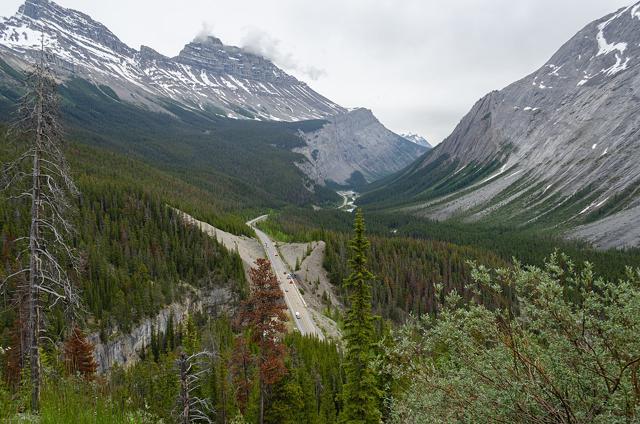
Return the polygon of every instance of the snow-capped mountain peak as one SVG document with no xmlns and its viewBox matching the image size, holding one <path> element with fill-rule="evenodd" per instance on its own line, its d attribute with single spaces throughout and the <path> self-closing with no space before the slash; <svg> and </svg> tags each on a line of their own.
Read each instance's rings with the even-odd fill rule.
<svg viewBox="0 0 640 424">
<path fill-rule="evenodd" d="M 217 37 L 199 38 L 187 44 L 177 57 L 171 58 L 162 55 L 146 45 L 138 51 L 128 46 L 104 26 L 87 15 L 46 0 L 26 0 L 14 16 L 0 21 L 0 49 L 3 59 L 18 67 L 25 67 L 37 58 L 42 42 L 54 57 L 60 76 L 75 76 L 112 87 L 121 99 L 162 110 L 168 102 L 177 102 L 186 108 L 213 111 L 219 115 L 233 118 L 294 121 L 308 119 L 318 119 L 344 112 L 343 108 L 317 93 L 306 84 L 287 74 L 268 60 L 237 47 L 224 45 Z"/>
<path fill-rule="evenodd" d="M 427 148 L 432 148 L 431 144 L 427 141 L 427 139 L 420 135 L 415 133 L 402 133 L 404 134 L 400 134 L 403 138 L 416 144 Z"/>
</svg>

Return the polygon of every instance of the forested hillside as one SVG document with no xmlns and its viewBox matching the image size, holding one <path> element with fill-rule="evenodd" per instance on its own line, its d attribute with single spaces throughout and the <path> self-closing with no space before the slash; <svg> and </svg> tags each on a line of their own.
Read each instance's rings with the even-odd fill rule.
<svg viewBox="0 0 640 424">
<path fill-rule="evenodd" d="M 152 317 L 162 307 L 200 289 L 204 292 L 215 287 L 227 287 L 238 301 L 247 296 L 248 289 L 239 255 L 227 250 L 198 229 L 187 225 L 169 205 L 178 207 L 230 231 L 251 233 L 239 216 L 230 214 L 230 205 L 213 194 L 161 170 L 101 148 L 72 143 L 66 149 L 80 193 L 73 201 L 72 221 L 77 229 L 71 243 L 80 256 L 80 272 L 73 275 L 74 284 L 80 289 L 83 307 L 79 323 L 86 329 L 100 331 L 103 340 L 128 331 L 142 319 Z M 44 367 L 46 378 L 41 415 L 46 422 L 85 422 L 96 414 L 107 422 L 155 422 L 159 419 L 172 420 L 178 383 L 174 365 L 179 349 L 207 348 L 216 354 L 203 393 L 215 408 L 218 422 L 227 423 L 241 411 L 248 420 L 257 413 L 254 346 L 247 345 L 242 349 L 234 341 L 241 330 L 235 326 L 231 317 L 216 318 L 199 313 L 181 325 L 155 328 L 150 345 L 141 352 L 141 362 L 132 368 L 112 370 L 107 385 L 93 386 L 82 379 L 67 378 L 68 371 L 58 347 L 68 334 L 64 314 L 56 312 L 48 317 L 47 332 L 53 344 L 46 344 Z M 336 346 L 292 335 L 286 339 L 287 355 L 285 377 L 274 386 L 265 422 L 334 422 L 338 407 L 336 396 L 341 390 L 340 370 L 333 366 L 339 361 Z M 0 322 L 0 367 L 4 379 L 0 383 L 0 417 L 5 418 L 28 408 L 28 380 L 20 377 L 19 309 L 12 307 L 19 299 L 5 297 Z M 29 210 L 24 202 L 3 198 L 0 202 L 2 253 L 2 279 L 16 268 L 17 238 L 28 232 Z M 2 128 L 2 161 L 6 162 L 19 151 L 19 143 Z M 237 395 L 240 386 L 247 390 L 247 400 Z M 85 407 L 89 402 L 95 405 L 93 412 Z M 14 285 L 6 292 L 17 293 Z M 99 396 L 96 404 L 92 397 Z"/>
<path fill-rule="evenodd" d="M 167 100 L 166 108 L 171 114 L 144 109 L 120 100 L 115 92 L 106 86 L 97 86 L 81 79 L 72 79 L 59 86 L 62 114 L 69 139 L 87 145 L 121 153 L 157 168 L 215 196 L 219 204 L 237 212 L 255 207 L 281 207 L 288 203 L 298 204 L 321 203 L 337 199 L 337 194 L 323 187 L 314 185 L 293 163 L 304 158 L 300 155 L 289 150 L 305 144 L 298 135 L 299 130 L 310 131 L 321 127 L 324 121 L 307 121 L 291 123 L 267 122 L 228 119 L 208 114 L 204 111 L 184 108 Z M 18 100 L 24 91 L 24 76 L 0 60 L 0 123 L 10 122 Z"/>
<path fill-rule="evenodd" d="M 76 278 L 93 327 L 103 329 L 116 326 L 125 331 L 142 318 L 152 316 L 159 308 L 181 297 L 187 286 L 201 288 L 219 285 L 228 286 L 240 294 L 247 290 L 240 259 L 237 254 L 229 252 L 215 241 L 198 230 L 184 225 L 181 218 L 166 205 L 168 200 L 155 190 L 146 190 L 142 185 L 126 182 L 127 160 L 94 149 L 88 150 L 79 147 L 70 149 L 72 153 L 85 155 L 86 160 L 75 175 L 81 195 L 74 200 L 73 220 L 76 230 L 73 245 L 81 257 L 80 271 Z M 14 241 L 28 232 L 29 216 L 27 205 L 18 201 L 4 198 L 0 201 L 3 275 L 9 274 L 17 266 L 13 258 L 17 257 L 19 246 Z M 14 147 L 3 130 L 2 139 L 3 161 L 11 157 L 10 148 Z M 186 208 L 198 209 L 198 202 L 192 202 L 188 192 L 182 192 L 180 200 Z M 4 321 L 6 331 L 15 315 L 10 313 Z M 110 176 L 95 171 L 94 165 L 109 170 Z M 78 157 L 74 157 L 73 163 L 79 162 Z M 171 177 L 165 176 L 166 180 L 171 181 Z M 141 178 L 145 172 L 138 172 Z"/>
<path fill-rule="evenodd" d="M 545 260 L 557 250 L 566 251 L 578 264 L 588 260 L 600 274 L 612 279 L 625 277 L 625 266 L 640 264 L 640 251 L 636 249 L 627 251 L 598 251 L 581 242 L 568 242 L 545 234 L 521 231 L 507 227 L 475 226 L 457 223 L 440 223 L 399 214 L 393 214 L 367 213 L 368 228 L 371 235 L 371 269 L 375 276 L 373 282 L 373 302 L 376 313 L 396 321 L 403 321 L 410 312 L 420 314 L 433 312 L 436 300 L 434 286 L 439 283 L 446 292 L 457 290 L 467 296 L 471 295 L 465 287 L 470 279 L 471 261 L 490 267 L 500 267 L 518 261 L 522 263 L 543 266 Z M 289 208 L 281 211 L 262 223 L 262 227 L 277 237 L 299 241 L 324 240 L 327 244 L 325 267 L 329 272 L 331 281 L 341 291 L 341 283 L 348 274 L 347 253 L 352 215 L 337 211 L 313 211 L 296 208 Z"/>
<path fill-rule="evenodd" d="M 57 52 L 83 62 L 90 56 L 100 78 L 81 79 L 69 62 L 63 78 L 54 75 L 43 34 L 32 71 L 24 74 L 0 59 L 0 422 L 33 423 L 399 424 L 448 423 L 632 424 L 640 420 L 640 248 L 600 251 L 585 242 L 560 238 L 566 218 L 600 195 L 590 184 L 572 193 L 581 199 L 553 206 L 554 215 L 534 222 L 507 219 L 518 204 L 516 189 L 539 191 L 546 182 L 522 179 L 486 204 L 501 209 L 489 218 L 473 222 L 453 213 L 446 222 L 427 219 L 410 206 L 443 198 L 458 201 L 469 187 L 490 185 L 515 175 L 499 156 L 512 152 L 509 142 L 484 160 L 463 162 L 439 148 L 408 168 L 373 185 L 358 185 L 364 196 L 334 184 L 323 172 L 339 162 L 368 166 L 379 177 L 402 164 L 375 160 L 370 143 L 386 148 L 380 129 L 397 139 L 366 111 L 349 110 L 355 120 L 284 122 L 277 116 L 294 117 L 292 108 L 260 81 L 277 81 L 278 74 L 260 74 L 264 59 L 252 53 L 245 58 L 213 36 L 188 45 L 177 64 L 166 67 L 168 58 L 148 48 L 130 49 L 100 24 L 79 12 L 62 13 L 50 0 L 28 0 L 14 19 L 0 18 L 0 40 L 19 56 L 36 38 L 22 22 L 53 24 Z M 202 82 L 235 113 L 227 113 L 198 97 L 145 97 L 127 73 L 135 61 L 142 80 L 178 81 L 185 94 Z M 584 221 L 623 211 L 639 187 L 635 183 L 584 210 Z M 633 25 L 640 16 L 640 2 L 598 25 L 599 56 L 627 50 L 627 43 L 607 44 L 603 28 L 624 14 Z M 285 115 L 271 115 L 266 105 L 247 105 L 256 115 L 225 98 L 225 92 L 250 104 L 250 90 L 231 75 L 255 79 L 254 90 L 268 92 L 271 106 Z M 509 116 L 526 112 L 527 127 L 547 112 L 500 103 L 506 129 L 514 122 Z M 189 68 L 196 57 L 213 73 L 230 72 L 225 90 Z M 336 118 L 304 107 L 307 90 L 284 93 L 305 117 Z M 138 88 L 128 91 L 113 83 L 112 72 Z M 571 89 L 590 91 L 593 75 Z M 595 156 L 597 145 L 582 139 L 583 150 Z M 481 128 L 493 120 L 492 114 L 477 114 Z M 604 149 L 597 160 L 606 163 L 615 153 Z M 461 155 L 487 150 L 473 143 Z M 163 92 L 175 94 L 175 84 L 161 84 Z M 526 91 L 550 88 L 534 82 Z M 339 181 L 355 181 L 349 169 Z M 559 67 L 544 75 L 560 78 Z M 301 172 L 315 162 L 317 172 Z M 479 203 L 469 212 L 482 214 Z"/>
</svg>

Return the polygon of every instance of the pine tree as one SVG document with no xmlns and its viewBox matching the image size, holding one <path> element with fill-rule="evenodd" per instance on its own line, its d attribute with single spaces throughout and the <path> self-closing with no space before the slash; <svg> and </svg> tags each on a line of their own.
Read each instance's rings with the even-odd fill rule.
<svg viewBox="0 0 640 424">
<path fill-rule="evenodd" d="M 233 383 L 236 389 L 235 395 L 238 408 L 243 415 L 246 411 L 251 391 L 253 374 L 253 364 L 254 360 L 246 340 L 243 336 L 238 336 L 235 340 L 231 359 L 230 367 L 232 375 Z"/>
<path fill-rule="evenodd" d="M 344 367 L 346 382 L 343 387 L 343 408 L 339 417 L 341 423 L 376 424 L 381 421 L 381 414 L 379 408 L 379 390 L 376 384 L 376 378 L 371 366 L 371 361 L 374 349 L 374 328 L 371 307 L 371 290 L 369 283 L 374 277 L 367 267 L 367 254 L 369 243 L 364 234 L 365 230 L 364 218 L 361 210 L 357 210 L 354 225 L 354 236 L 350 243 L 351 255 L 349 262 L 351 273 L 345 281 L 345 286 L 349 291 L 349 308 L 346 314 L 344 334 L 345 348 Z"/>
<path fill-rule="evenodd" d="M 73 374 L 77 373 L 81 375 L 86 379 L 92 379 L 97 369 L 97 365 L 94 358 L 94 347 L 92 343 L 88 341 L 85 335 L 78 326 L 75 325 L 69 337 L 65 342 L 64 347 L 64 354 L 66 366 L 68 371 Z"/>
<path fill-rule="evenodd" d="M 182 345 L 186 353 L 190 355 L 199 351 L 200 347 L 200 343 L 198 335 L 198 331 L 194 320 L 192 315 L 189 314 L 184 325 L 184 328 L 182 340 Z"/>
<path fill-rule="evenodd" d="M 244 304 L 240 319 L 245 326 L 250 330 L 251 340 L 259 346 L 259 354 L 257 359 L 260 384 L 260 424 L 264 422 L 265 399 L 268 391 L 274 384 L 278 383 L 287 372 L 284 360 L 286 349 L 281 337 L 286 330 L 285 324 L 286 320 L 284 299 L 276 277 L 272 271 L 270 261 L 259 258 L 256 262 L 257 267 L 250 270 L 250 276 L 253 283 L 253 289 L 251 295 Z"/>
</svg>

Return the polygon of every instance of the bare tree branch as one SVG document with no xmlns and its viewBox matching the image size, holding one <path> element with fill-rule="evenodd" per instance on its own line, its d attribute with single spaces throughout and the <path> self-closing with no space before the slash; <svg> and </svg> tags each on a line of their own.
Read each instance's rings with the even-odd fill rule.
<svg viewBox="0 0 640 424">
<path fill-rule="evenodd" d="M 52 309 L 64 303 L 65 311 L 72 313 L 79 307 L 80 297 L 67 274 L 67 270 L 76 268 L 77 259 L 73 249 L 66 238 L 74 232 L 67 215 L 72 207 L 67 196 L 79 193 L 72 180 L 62 149 L 63 133 L 59 117 L 59 101 L 56 82 L 46 57 L 44 42 L 42 42 L 41 57 L 27 77 L 27 89 L 19 104 L 18 117 L 12 129 L 20 142 L 26 143 L 26 149 L 14 161 L 3 166 L 0 189 L 17 193 L 10 197 L 16 201 L 29 200 L 31 204 L 31 222 L 29 235 L 15 239 L 16 244 L 29 244 L 18 254 L 17 261 L 21 263 L 28 257 L 29 264 L 6 278 L 0 285 L 1 289 L 6 290 L 8 280 L 28 273 L 28 280 L 21 289 L 25 294 L 24 298 L 27 314 L 27 342 L 26 351 L 31 369 L 31 409 L 38 412 L 40 393 L 40 373 L 39 346 L 44 330 L 45 309 Z"/>
</svg>

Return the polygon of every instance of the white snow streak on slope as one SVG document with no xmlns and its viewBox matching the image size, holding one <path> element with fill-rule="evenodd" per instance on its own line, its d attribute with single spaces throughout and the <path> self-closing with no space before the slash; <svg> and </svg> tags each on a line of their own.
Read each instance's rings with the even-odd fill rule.
<svg viewBox="0 0 640 424">
<path fill-rule="evenodd" d="M 596 204 L 595 202 L 589 205 L 580 212 L 579 215 L 581 215 L 588 211 L 589 209 L 593 208 L 597 209 L 598 208 L 608 201 L 609 198 L 608 197 L 603 200 L 599 202 Z"/>
<path fill-rule="evenodd" d="M 47 34 L 34 30 L 27 26 L 24 25 L 18 28 L 13 28 L 13 32 L 8 34 L 5 33 L 2 38 L 3 44 L 13 48 L 30 48 L 39 47 L 41 44 L 41 38 L 43 37 L 46 46 L 51 47 L 57 44 L 57 40 L 54 39 Z"/>
<path fill-rule="evenodd" d="M 613 75 L 621 71 L 626 69 L 630 58 L 625 58 L 624 61 L 622 56 L 627 48 L 627 42 L 610 43 L 605 39 L 604 30 L 612 21 L 618 18 L 630 8 L 628 7 L 608 20 L 598 25 L 598 29 L 599 31 L 596 37 L 598 44 L 599 50 L 596 56 L 605 55 L 615 51 L 616 62 L 612 67 L 602 70 L 609 76 Z"/>
<path fill-rule="evenodd" d="M 481 184 L 483 184 L 489 181 L 490 181 L 504 173 L 506 169 L 506 164 L 502 166 L 502 168 L 497 173 L 487 178 L 480 183 Z"/>
</svg>

